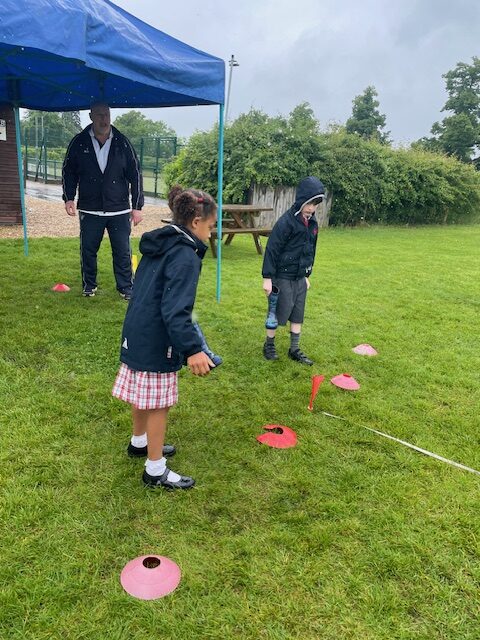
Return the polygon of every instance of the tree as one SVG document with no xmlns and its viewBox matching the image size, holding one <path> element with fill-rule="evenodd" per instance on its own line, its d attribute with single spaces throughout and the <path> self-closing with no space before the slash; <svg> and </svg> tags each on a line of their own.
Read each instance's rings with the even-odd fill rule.
<svg viewBox="0 0 480 640">
<path fill-rule="evenodd" d="M 65 130 L 60 113 L 56 112 L 46 112 L 34 110 L 29 110 L 26 114 L 21 123 L 22 136 L 29 146 L 40 145 L 45 141 L 48 147 L 66 146 L 71 137 Z"/>
<path fill-rule="evenodd" d="M 78 111 L 70 112 L 47 112 L 35 110 L 28 110 L 21 123 L 22 136 L 29 146 L 42 145 L 44 139 L 47 147 L 66 147 L 73 136 L 80 132 L 82 128 L 80 119 L 80 115 Z"/>
<path fill-rule="evenodd" d="M 318 122 L 315 118 L 314 113 L 310 106 L 307 102 L 303 102 L 295 107 L 290 114 L 289 123 L 290 127 L 295 131 L 299 133 L 302 131 L 308 134 L 309 133 L 315 135 L 319 133 L 319 126 Z"/>
<path fill-rule="evenodd" d="M 294 186 L 307 175 L 318 175 L 333 198 L 330 221 L 334 224 L 383 223 L 446 223 L 474 219 L 478 214 L 480 203 L 480 174 L 473 167 L 445 154 L 428 153 L 421 149 L 395 149 L 374 139 L 366 139 L 357 134 L 348 134 L 345 129 L 336 127 L 326 132 L 318 132 L 318 124 L 306 103 L 295 108 L 288 117 L 271 117 L 256 109 L 240 116 L 226 127 L 224 142 L 224 202 L 245 202 L 252 183 L 272 187 L 279 185 Z M 176 182 L 185 186 L 193 185 L 217 196 L 217 160 L 218 126 L 214 126 L 211 131 L 194 133 L 178 156 L 165 166 L 164 177 L 168 188 Z"/>
<path fill-rule="evenodd" d="M 437 135 L 437 141 L 440 145 L 441 149 L 449 155 L 453 155 L 463 162 L 469 162 L 471 158 L 473 149 L 478 144 L 479 138 L 479 126 L 473 122 L 469 116 L 463 113 L 459 113 L 446 118 L 440 123 L 435 123 L 432 127 L 432 133 Z"/>
<path fill-rule="evenodd" d="M 82 130 L 82 126 L 79 111 L 74 111 L 70 112 L 62 112 L 61 117 L 62 122 L 64 127 L 65 133 L 71 138 Z"/>
<path fill-rule="evenodd" d="M 368 86 L 362 94 L 354 98 L 353 102 L 352 115 L 346 122 L 346 129 L 347 133 L 355 133 L 366 139 L 375 139 L 384 144 L 388 143 L 389 132 L 383 132 L 386 122 L 386 116 L 380 113 L 378 109 L 379 102 L 376 98 L 378 94 L 373 86 Z"/>
<path fill-rule="evenodd" d="M 252 109 L 247 113 L 240 116 L 226 127 L 224 141 L 224 200 L 240 203 L 245 202 L 249 190 L 253 183 L 272 186 L 279 185 L 296 185 L 300 179 L 311 173 L 312 162 L 319 156 L 318 124 L 308 104 L 304 103 L 295 108 L 287 118 L 281 116 L 271 117 L 260 111 Z M 171 164 L 167 166 L 165 174 L 166 181 L 169 186 L 177 182 L 183 185 L 194 184 L 215 196 L 217 189 L 217 159 L 218 127 L 209 132 L 198 132 L 192 135 L 186 147 Z"/>
<path fill-rule="evenodd" d="M 434 135 L 433 139 L 426 139 L 427 147 L 436 141 L 442 150 L 449 155 L 453 155 L 465 162 L 469 162 L 475 149 L 480 145 L 480 61 L 479 57 L 472 57 L 472 64 L 459 62 L 454 69 L 441 76 L 446 79 L 446 86 L 448 98 L 442 111 L 449 111 L 454 114 L 446 117 L 440 122 L 435 122 L 430 132 Z"/>
<path fill-rule="evenodd" d="M 146 116 L 140 112 L 135 110 L 131 110 L 115 119 L 113 123 L 120 131 L 130 139 L 170 137 L 176 137 L 176 132 L 161 121 L 156 121 L 146 118 Z"/>
</svg>

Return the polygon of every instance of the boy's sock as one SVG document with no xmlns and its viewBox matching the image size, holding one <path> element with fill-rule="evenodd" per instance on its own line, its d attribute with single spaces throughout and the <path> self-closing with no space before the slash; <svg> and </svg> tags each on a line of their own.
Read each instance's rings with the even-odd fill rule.
<svg viewBox="0 0 480 640">
<path fill-rule="evenodd" d="M 300 333 L 296 333 L 290 332 L 290 350 L 293 352 L 299 350 Z"/>
<path fill-rule="evenodd" d="M 161 476 L 165 472 L 166 468 L 166 459 L 167 458 L 163 457 L 159 460 L 154 461 L 147 459 L 145 464 L 145 468 L 148 475 L 153 476 Z M 172 482 L 177 482 L 181 480 L 181 476 L 174 472 L 170 470 L 168 474 L 167 479 Z"/>
<path fill-rule="evenodd" d="M 138 436 L 132 435 L 131 440 L 132 447 L 133 446 L 138 448 L 142 448 L 147 446 L 147 435 L 145 432 L 145 434 Z"/>
<path fill-rule="evenodd" d="M 268 337 L 267 335 L 266 340 L 266 344 L 269 345 L 274 345 L 275 337 Z"/>
</svg>

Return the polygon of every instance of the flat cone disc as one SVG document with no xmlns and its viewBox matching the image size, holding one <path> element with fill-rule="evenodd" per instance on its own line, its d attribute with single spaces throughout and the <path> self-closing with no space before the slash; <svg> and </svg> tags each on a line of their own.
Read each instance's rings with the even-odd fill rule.
<svg viewBox="0 0 480 640">
<path fill-rule="evenodd" d="M 360 344 L 353 348 L 352 351 L 360 355 L 374 356 L 378 354 L 378 353 L 371 345 L 367 344 Z"/>
<path fill-rule="evenodd" d="M 360 387 L 359 383 L 351 376 L 349 374 L 343 373 L 332 378 L 331 383 L 340 388 L 347 390 L 358 390 Z"/>
<path fill-rule="evenodd" d="M 175 590 L 179 583 L 181 578 L 181 571 L 177 564 L 168 558 L 162 556 L 152 555 L 141 556 L 127 563 L 121 573 L 120 581 L 125 591 L 134 597 L 144 600 L 158 599 L 170 593 Z"/>
<path fill-rule="evenodd" d="M 280 425 L 266 425 L 262 428 L 270 431 L 255 438 L 260 442 L 274 448 L 287 448 L 294 447 L 297 443 L 297 437 L 295 432 L 288 427 Z"/>
</svg>

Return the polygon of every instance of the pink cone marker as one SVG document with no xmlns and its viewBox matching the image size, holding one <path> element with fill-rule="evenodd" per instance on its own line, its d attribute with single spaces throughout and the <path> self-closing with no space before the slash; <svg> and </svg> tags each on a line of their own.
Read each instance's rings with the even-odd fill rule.
<svg viewBox="0 0 480 640">
<path fill-rule="evenodd" d="M 360 355 L 374 356 L 378 354 L 378 353 L 371 345 L 367 344 L 360 344 L 353 348 L 352 351 Z"/>
<path fill-rule="evenodd" d="M 121 573 L 120 580 L 122 586 L 127 593 L 139 599 L 146 600 L 150 600 L 157 599 L 166 595 L 175 590 L 179 583 L 181 578 L 181 571 L 177 564 L 168 558 L 156 555 L 151 555 L 138 557 L 126 564 Z"/>
<path fill-rule="evenodd" d="M 344 373 L 336 376 L 331 379 L 331 383 L 340 388 L 347 390 L 358 390 L 360 387 L 359 383 L 350 375 L 346 373 Z"/>
<path fill-rule="evenodd" d="M 50 290 L 58 292 L 66 292 L 70 291 L 70 287 L 67 285 L 62 283 L 58 283 Z"/>
<path fill-rule="evenodd" d="M 320 386 L 323 382 L 325 378 L 325 376 L 321 375 L 316 375 L 312 376 L 312 387 L 309 405 L 308 406 L 309 411 L 313 411 L 313 402 L 318 392 Z"/>
<path fill-rule="evenodd" d="M 279 448 L 281 449 L 293 447 L 297 444 L 297 437 L 295 432 L 288 427 L 280 425 L 276 425 L 265 425 L 263 429 L 271 430 L 269 432 L 256 437 L 256 439 L 260 442 L 274 448 Z"/>
</svg>

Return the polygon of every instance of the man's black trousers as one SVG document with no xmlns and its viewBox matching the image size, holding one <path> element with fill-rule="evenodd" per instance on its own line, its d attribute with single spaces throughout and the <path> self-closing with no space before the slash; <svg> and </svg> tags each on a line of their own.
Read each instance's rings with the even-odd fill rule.
<svg viewBox="0 0 480 640">
<path fill-rule="evenodd" d="M 112 251 L 113 267 L 117 290 L 123 293 L 131 290 L 133 279 L 131 260 L 130 237 L 131 228 L 130 213 L 121 214 L 113 216 L 102 216 L 79 212 L 80 224 L 80 245 L 81 269 L 83 285 L 83 289 L 94 289 L 97 285 L 97 255 L 106 229 L 109 236 Z"/>
</svg>

